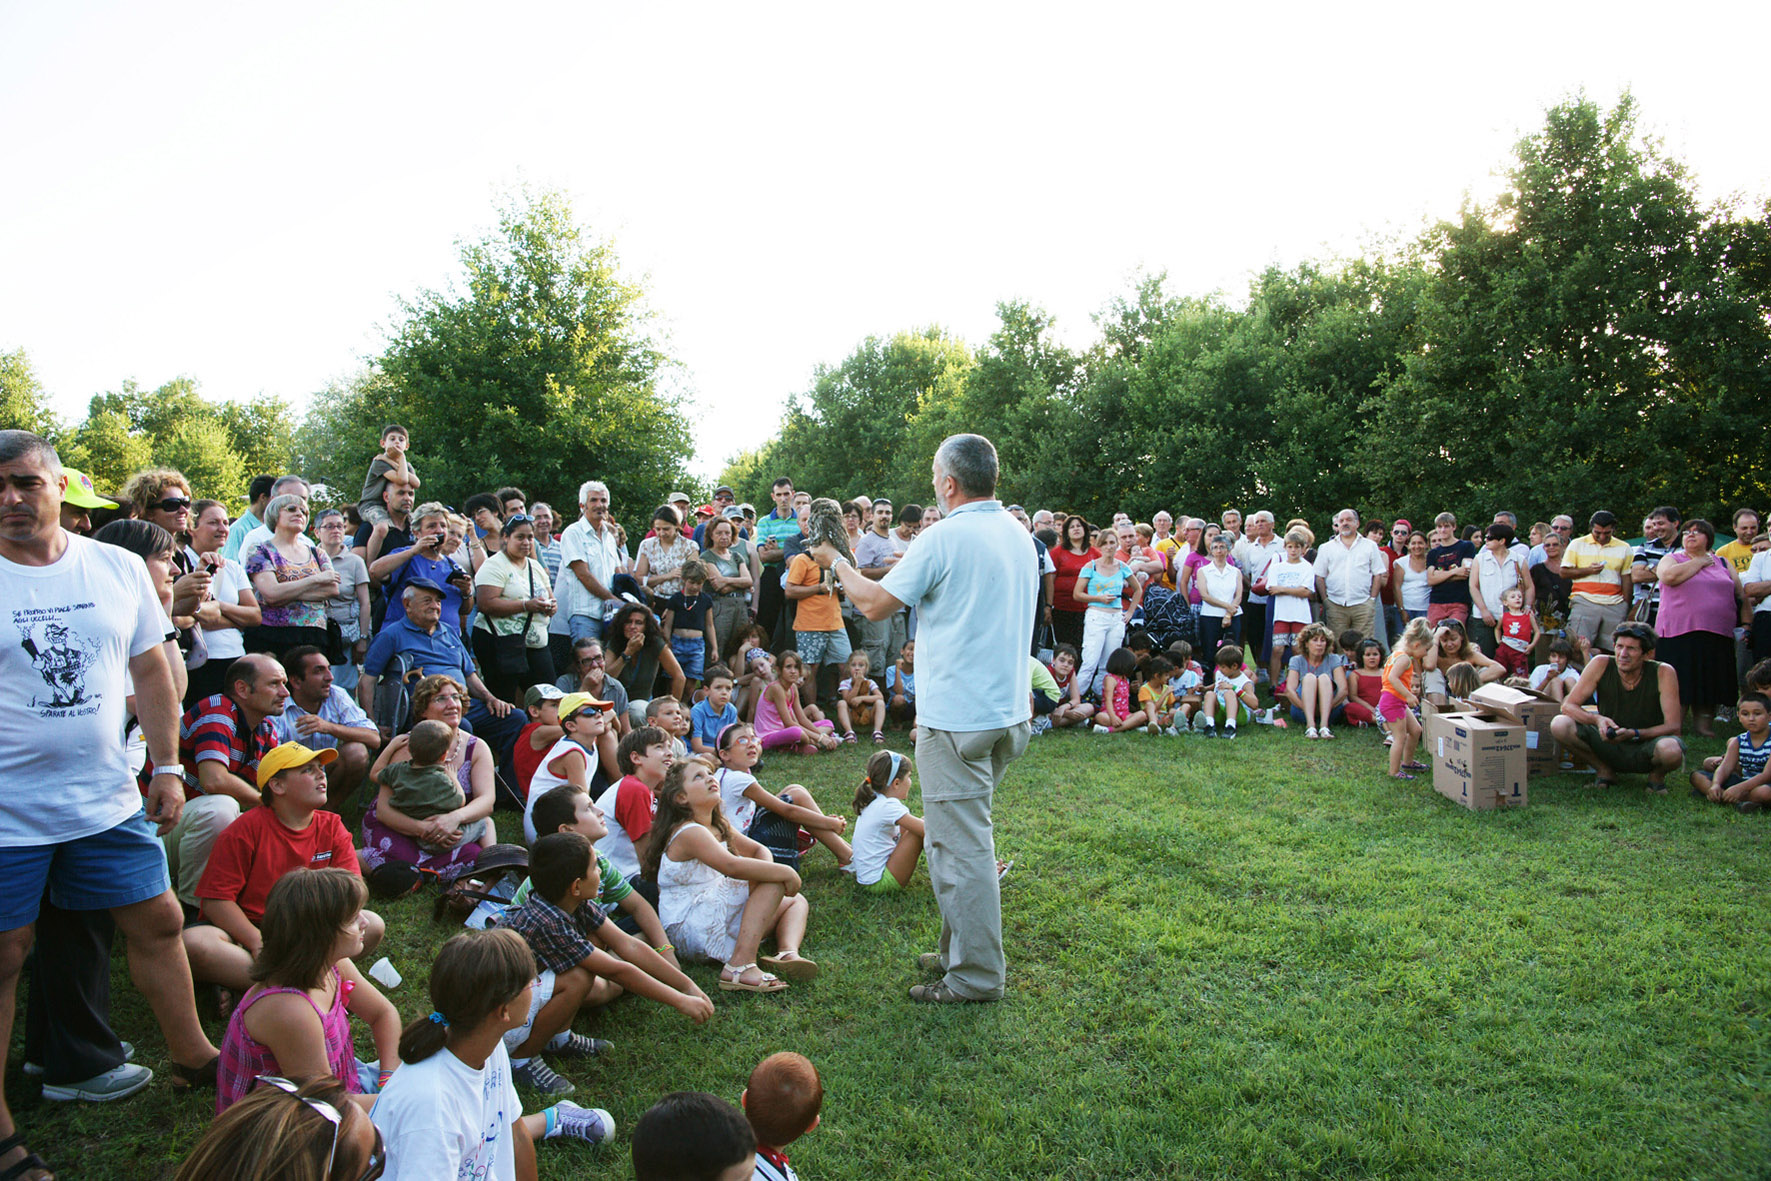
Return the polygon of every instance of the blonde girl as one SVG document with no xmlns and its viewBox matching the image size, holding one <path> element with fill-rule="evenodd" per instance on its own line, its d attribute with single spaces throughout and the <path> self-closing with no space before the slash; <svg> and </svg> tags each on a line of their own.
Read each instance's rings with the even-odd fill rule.
<svg viewBox="0 0 1771 1181">
<path fill-rule="evenodd" d="M 878 751 L 869 759 L 865 776 L 856 793 L 855 868 L 856 882 L 866 893 L 894 893 L 908 886 L 920 859 L 924 843 L 924 822 L 911 813 L 906 803 L 914 769 L 910 758 L 893 751 Z"/>
<path fill-rule="evenodd" d="M 843 816 L 824 814 L 808 789 L 793 783 L 776 796 L 761 785 L 752 772 L 760 760 L 762 747 L 753 727 L 740 723 L 725 727 L 715 738 L 715 751 L 720 765 L 714 774 L 721 790 L 722 812 L 734 828 L 766 847 L 775 863 L 799 870 L 802 838 L 807 834 L 830 849 L 840 869 L 849 870 L 854 852 L 842 836 L 848 824 Z"/>
<path fill-rule="evenodd" d="M 1377 708 L 1378 718 L 1389 727 L 1393 739 L 1389 759 L 1389 773 L 1394 779 L 1413 780 L 1412 770 L 1425 770 L 1425 765 L 1414 761 L 1415 748 L 1423 730 L 1415 712 L 1419 706 L 1419 696 L 1415 689 L 1417 664 L 1426 658 L 1433 642 L 1427 623 L 1423 617 L 1409 621 L 1397 646 L 1385 666 L 1382 691 Z"/>
<path fill-rule="evenodd" d="M 383 1083 L 396 1065 L 400 1025 L 397 1010 L 357 970 L 349 957 L 362 953 L 364 942 L 364 906 L 369 896 L 360 876 L 340 867 L 289 873 L 276 882 L 268 894 L 261 928 L 262 944 L 249 972 L 254 983 L 229 1019 L 218 1065 L 216 1113 L 220 1114 L 253 1090 L 257 1076 L 266 1074 L 300 1078 L 332 1075 L 366 1110 L 375 1100 L 361 1093 L 350 1026 L 353 1014 L 370 1026 L 383 1067 Z"/>
<path fill-rule="evenodd" d="M 818 965 L 799 954 L 809 915 L 808 901 L 800 894 L 801 879 L 793 869 L 773 862 L 764 846 L 734 831 L 721 809 L 721 789 L 710 768 L 697 758 L 673 764 L 657 792 L 658 802 L 646 867 L 647 876 L 659 884 L 659 914 L 671 943 L 680 957 L 721 962 L 718 985 L 722 991 L 773 993 L 787 988 L 787 981 L 759 967 L 759 962 L 793 980 L 810 980 L 818 974 Z M 760 941 L 771 934 L 776 938 L 777 955 L 758 957 Z"/>
</svg>

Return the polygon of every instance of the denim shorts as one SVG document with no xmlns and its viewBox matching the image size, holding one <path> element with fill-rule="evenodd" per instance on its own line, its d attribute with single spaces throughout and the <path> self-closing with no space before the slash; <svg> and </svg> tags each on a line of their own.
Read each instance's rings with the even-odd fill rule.
<svg viewBox="0 0 1771 1181">
<path fill-rule="evenodd" d="M 123 907 L 151 899 L 172 889 L 164 849 L 142 811 L 138 810 L 131 818 L 108 830 L 63 843 L 38 846 L 0 848 L 0 876 L 8 885 L 0 902 L 0 930 L 16 929 L 35 922 L 46 882 L 52 903 L 65 910 L 100 910 Z"/>
<path fill-rule="evenodd" d="M 704 636 L 688 637 L 673 636 L 670 641 L 670 648 L 680 667 L 685 678 L 689 680 L 701 680 L 703 673 L 706 644 Z"/>
</svg>

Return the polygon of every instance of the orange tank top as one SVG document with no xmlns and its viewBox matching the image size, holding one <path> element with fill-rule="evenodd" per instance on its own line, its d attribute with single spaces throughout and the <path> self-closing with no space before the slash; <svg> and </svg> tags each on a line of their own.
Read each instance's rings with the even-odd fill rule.
<svg viewBox="0 0 1771 1181">
<path fill-rule="evenodd" d="M 1385 667 L 1383 675 L 1383 688 L 1393 695 L 1402 698 L 1413 693 L 1415 675 L 1414 660 L 1405 650 L 1394 652 Z"/>
</svg>

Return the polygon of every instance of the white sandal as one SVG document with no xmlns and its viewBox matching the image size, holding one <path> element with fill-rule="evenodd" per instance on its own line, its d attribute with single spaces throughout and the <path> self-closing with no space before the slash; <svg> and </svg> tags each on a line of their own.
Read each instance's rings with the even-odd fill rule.
<svg viewBox="0 0 1771 1181">
<path fill-rule="evenodd" d="M 756 962 L 741 965 L 725 964 L 719 974 L 718 987 L 723 991 L 770 993 L 781 991 L 788 987 L 787 982 L 769 973 L 761 971 Z M 743 980 L 744 973 L 753 969 L 758 970 L 762 977 L 761 981 L 755 984 L 747 983 Z M 733 979 L 726 976 L 728 972 L 734 973 Z"/>
</svg>

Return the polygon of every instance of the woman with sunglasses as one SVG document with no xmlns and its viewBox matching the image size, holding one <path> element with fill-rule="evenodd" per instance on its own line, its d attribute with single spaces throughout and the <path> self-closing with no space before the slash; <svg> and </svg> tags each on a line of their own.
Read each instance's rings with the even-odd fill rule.
<svg viewBox="0 0 1771 1181">
<path fill-rule="evenodd" d="M 189 543 L 188 533 L 193 519 L 192 512 L 193 499 L 189 482 L 179 471 L 167 468 L 145 470 L 135 474 L 124 485 L 118 496 L 134 504 L 138 519 L 146 520 L 166 530 L 183 546 Z M 182 573 L 188 573 L 196 568 L 189 555 L 178 552 L 175 559 L 176 568 Z"/>
<path fill-rule="evenodd" d="M 371 1181 L 384 1175 L 388 1156 L 380 1133 L 360 1107 L 350 1101 L 339 1081 L 329 1077 L 298 1081 L 275 1075 L 260 1075 L 256 1089 L 214 1121 L 175 1175 L 174 1181 Z"/>
</svg>

